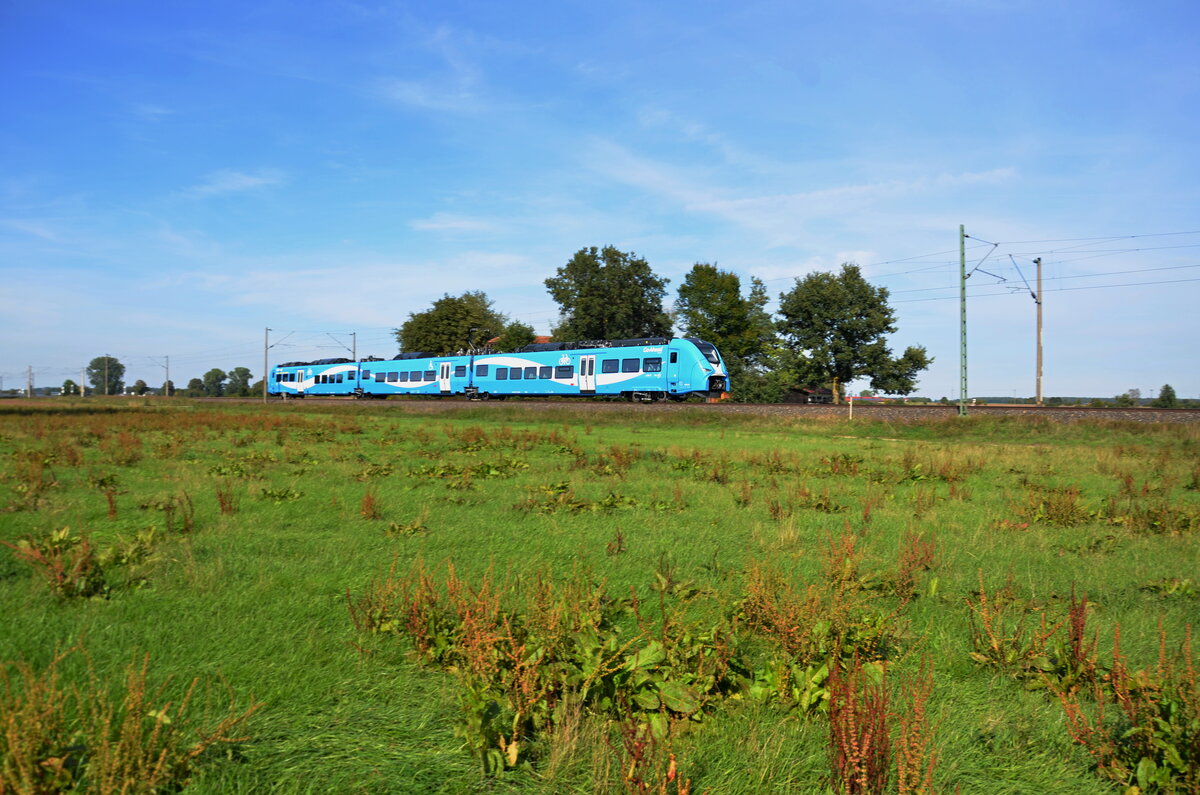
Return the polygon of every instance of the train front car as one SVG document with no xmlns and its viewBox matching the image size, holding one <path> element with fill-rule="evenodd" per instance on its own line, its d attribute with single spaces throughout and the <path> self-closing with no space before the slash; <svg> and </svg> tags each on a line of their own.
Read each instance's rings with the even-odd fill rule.
<svg viewBox="0 0 1200 795">
<path fill-rule="evenodd" d="M 672 388 L 668 396 L 682 400 L 692 394 L 714 399 L 728 399 L 731 386 L 728 369 L 719 352 L 713 344 L 696 338 L 684 338 L 671 340 L 670 367 L 675 367 L 677 357 L 679 361 L 678 371 L 668 371 L 668 381 Z"/>
</svg>

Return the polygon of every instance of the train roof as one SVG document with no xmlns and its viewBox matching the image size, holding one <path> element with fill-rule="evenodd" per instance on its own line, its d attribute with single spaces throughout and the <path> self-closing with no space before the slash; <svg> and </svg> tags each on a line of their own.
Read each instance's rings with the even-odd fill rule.
<svg viewBox="0 0 1200 795">
<path fill-rule="evenodd" d="M 639 347 L 665 345 L 670 343 L 673 339 L 662 337 L 645 337 L 640 338 L 613 340 L 594 340 L 563 342 L 542 342 L 529 344 L 517 350 L 518 353 L 548 352 L 573 350 L 627 347 Z M 359 361 L 370 362 L 439 358 L 439 354 L 427 352 L 404 352 L 396 355 L 389 360 L 373 356 L 364 357 Z M 280 363 L 277 367 L 300 367 L 314 365 L 323 365 L 353 363 L 353 360 L 339 357 L 315 360 L 310 362 L 300 361 Z M 682 338 L 695 344 L 711 345 L 704 341 L 696 338 Z M 447 356 L 462 354 L 443 354 Z"/>
</svg>

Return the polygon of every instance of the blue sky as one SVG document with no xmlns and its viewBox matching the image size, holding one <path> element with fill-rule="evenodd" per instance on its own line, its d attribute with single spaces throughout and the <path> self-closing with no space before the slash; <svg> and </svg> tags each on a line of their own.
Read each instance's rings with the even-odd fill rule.
<svg viewBox="0 0 1200 795">
<path fill-rule="evenodd" d="M 890 289 L 899 327 L 892 346 L 924 344 L 937 359 L 918 389 L 933 398 L 958 394 L 957 225 L 969 233 L 971 395 L 1033 395 L 1035 306 L 1020 277 L 1032 280 L 1034 256 L 1045 261 L 1045 395 L 1111 394 L 1172 384 L 1181 396 L 1200 397 L 1200 153 L 1200 7 L 1193 2 L 1037 2 L 986 0 L 889 2 L 423 3 L 64 2 L 11 0 L 0 11 L 0 370 L 6 387 L 21 385 L 31 364 L 38 385 L 57 385 L 106 352 L 128 365 L 126 380 L 161 384 L 165 355 L 177 384 L 215 368 L 246 366 L 261 376 L 263 327 L 272 327 L 272 361 L 340 355 L 355 330 L 360 354 L 393 355 L 392 329 L 445 293 L 485 290 L 500 310 L 546 334 L 557 312 L 542 283 L 580 247 L 611 244 L 644 257 L 674 290 L 695 261 L 766 279 L 773 296 L 791 287 L 795 277 L 855 260 L 874 283 Z"/>
</svg>

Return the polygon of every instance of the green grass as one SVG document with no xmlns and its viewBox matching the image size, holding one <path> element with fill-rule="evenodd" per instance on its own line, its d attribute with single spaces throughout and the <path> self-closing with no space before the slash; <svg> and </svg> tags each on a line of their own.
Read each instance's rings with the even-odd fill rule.
<svg viewBox="0 0 1200 795">
<path fill-rule="evenodd" d="M 976 417 L 905 424 L 728 417 L 696 408 L 667 412 L 451 405 L 434 410 L 414 405 L 133 406 L 76 403 L 45 410 L 0 410 L 0 541 L 43 536 L 66 526 L 103 549 L 154 526 L 160 538 L 150 559 L 106 572 L 114 587 L 106 599 L 57 599 L 6 546 L 0 548 L 0 658 L 45 667 L 59 648 L 82 644 L 100 681 L 116 684 L 130 661 L 150 653 L 150 677 L 177 693 L 201 675 L 215 694 L 203 708 L 220 715 L 222 680 L 242 707 L 265 704 L 244 726 L 248 741 L 206 753 L 192 778 L 190 791 L 594 792 L 622 790 L 620 742 L 600 717 L 548 743 L 562 742 L 557 758 L 487 780 L 460 735 L 459 678 L 413 660 L 402 637 L 359 635 L 345 604 L 390 570 L 405 572 L 418 559 L 440 576 L 448 562 L 467 581 L 586 578 L 613 594 L 658 602 L 651 587 L 664 568 L 701 590 L 677 609 L 699 625 L 727 622 L 745 593 L 747 568 L 765 563 L 800 585 L 822 580 L 822 551 L 849 526 L 858 536 L 862 572 L 891 576 L 905 532 L 936 538 L 936 563 L 916 580 L 919 596 L 903 606 L 885 587 L 869 596 L 882 611 L 898 611 L 899 637 L 888 675 L 914 671 L 922 654 L 934 661 L 935 685 L 928 707 L 934 725 L 938 791 L 1092 793 L 1104 788 L 1084 750 L 1072 744 L 1058 700 L 972 662 L 967 600 L 983 578 L 989 592 L 1006 585 L 1035 612 L 1061 613 L 1074 587 L 1088 594 L 1104 660 L 1118 623 L 1124 651 L 1137 666 L 1157 660 L 1159 620 L 1174 642 L 1199 612 L 1200 428 Z M 771 703 L 733 697 L 677 728 L 670 744 L 695 793 L 823 791 L 830 783 L 827 720 Z M 185 494 L 194 508 L 194 529 L 167 534 L 163 504 Z M 1056 525 L 1046 505 L 1072 489 L 1074 520 Z M 362 518 L 363 496 L 371 491 L 381 518 Z M 746 641 L 755 656 L 775 654 L 762 638 Z M 1192 580 L 1173 595 L 1148 583 Z M 221 513 L 217 489 L 231 496 L 237 512 Z M 64 674 L 84 681 L 78 664 Z"/>
</svg>

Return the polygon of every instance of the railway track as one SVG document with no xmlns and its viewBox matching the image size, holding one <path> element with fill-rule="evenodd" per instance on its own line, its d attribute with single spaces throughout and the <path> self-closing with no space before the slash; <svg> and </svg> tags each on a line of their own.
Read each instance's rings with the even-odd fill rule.
<svg viewBox="0 0 1200 795">
<path fill-rule="evenodd" d="M 531 410 L 573 410 L 638 412 L 709 411 L 717 413 L 787 417 L 849 418 L 848 405 L 808 404 L 675 403 L 666 401 L 650 405 L 614 401 L 569 399 L 559 400 L 543 400 L 515 398 L 502 402 L 468 404 L 483 407 L 527 407 Z M 1200 423 L 1200 410 L 1189 409 L 1061 407 L 1040 407 L 1028 405 L 977 405 L 968 408 L 968 416 L 1015 416 L 1038 417 L 1058 422 L 1101 421 L 1124 421 L 1146 423 Z M 855 418 L 896 422 L 906 422 L 957 418 L 957 405 L 927 405 L 911 406 L 880 404 L 856 404 L 853 409 Z M 401 405 L 429 412 L 463 406 L 467 402 L 461 399 L 434 399 L 424 400 L 362 401 L 359 405 L 382 409 Z M 346 402 L 346 398 L 308 398 L 305 402 Z M 231 402 L 226 398 L 220 398 L 220 402 Z M 243 399 L 248 403 L 257 399 Z"/>
</svg>

